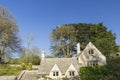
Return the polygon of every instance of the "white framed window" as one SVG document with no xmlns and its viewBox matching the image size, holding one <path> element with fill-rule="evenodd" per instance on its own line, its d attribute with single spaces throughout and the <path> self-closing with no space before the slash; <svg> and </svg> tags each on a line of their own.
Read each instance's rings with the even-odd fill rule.
<svg viewBox="0 0 120 80">
<path fill-rule="evenodd" d="M 90 49 L 89 52 L 90 55 L 94 54 L 94 50 L 92 49 Z"/>
<path fill-rule="evenodd" d="M 53 71 L 53 76 L 59 76 L 59 72 L 57 71 Z"/>
<path fill-rule="evenodd" d="M 88 61 L 87 64 L 89 66 L 97 66 L 98 65 L 98 61 Z"/>
<path fill-rule="evenodd" d="M 75 76 L 75 71 L 69 71 L 69 76 Z"/>
</svg>

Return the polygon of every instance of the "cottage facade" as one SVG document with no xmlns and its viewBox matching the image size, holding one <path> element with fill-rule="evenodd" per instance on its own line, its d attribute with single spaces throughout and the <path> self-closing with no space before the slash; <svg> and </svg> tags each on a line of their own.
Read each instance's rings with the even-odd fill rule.
<svg viewBox="0 0 120 80">
<path fill-rule="evenodd" d="M 80 67 L 89 66 L 104 65 L 106 64 L 106 58 L 94 45 L 90 42 L 89 42 L 85 49 L 82 52 L 80 49 L 80 43 L 77 44 L 77 57 L 75 58 L 45 58 L 45 53 L 43 49 L 41 57 L 41 62 L 39 68 L 38 74 L 41 74 L 39 75 L 43 76 L 55 79 L 58 78 L 70 77 L 79 76 L 79 72 L 78 74 Z"/>
</svg>

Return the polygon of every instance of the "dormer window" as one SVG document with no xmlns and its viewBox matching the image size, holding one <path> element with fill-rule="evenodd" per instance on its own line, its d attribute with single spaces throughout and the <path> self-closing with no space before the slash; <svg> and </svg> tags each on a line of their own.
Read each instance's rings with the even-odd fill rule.
<svg viewBox="0 0 120 80">
<path fill-rule="evenodd" d="M 90 55 L 94 54 L 94 50 L 92 49 L 90 49 L 89 52 Z"/>
<path fill-rule="evenodd" d="M 69 76 L 75 76 L 75 71 L 69 71 Z"/>
<path fill-rule="evenodd" d="M 59 76 L 59 72 L 57 71 L 53 71 L 53 76 Z"/>
</svg>

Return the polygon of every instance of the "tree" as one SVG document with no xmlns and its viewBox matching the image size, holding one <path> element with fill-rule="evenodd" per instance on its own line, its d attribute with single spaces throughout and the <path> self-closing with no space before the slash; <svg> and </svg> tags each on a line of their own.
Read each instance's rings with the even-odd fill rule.
<svg viewBox="0 0 120 80">
<path fill-rule="evenodd" d="M 112 31 L 108 30 L 107 29 L 103 24 L 104 23 L 100 23 L 98 24 L 94 24 L 93 27 L 92 26 L 90 30 L 91 32 L 92 37 L 91 35 L 90 39 L 97 47 L 104 55 L 108 56 L 111 54 L 109 53 L 114 53 L 118 51 L 118 48 L 115 42 L 116 37 L 114 32 L 113 34 Z"/>
<path fill-rule="evenodd" d="M 94 24 L 90 23 L 91 24 L 83 23 L 79 23 L 77 24 L 68 24 L 62 25 L 58 27 L 55 28 L 51 33 L 51 40 L 52 44 L 51 49 L 53 50 L 53 54 L 58 57 L 70 57 L 74 54 L 75 54 L 76 47 L 75 44 L 79 42 L 81 43 L 81 50 L 83 50 L 87 44 L 91 41 L 104 55 L 108 56 L 109 54 L 117 52 L 118 49 L 116 44 L 115 41 L 116 37 L 114 33 L 111 32 L 113 31 L 108 30 L 103 24 L 103 23 Z"/>
<path fill-rule="evenodd" d="M 33 49 L 29 49 L 29 53 L 26 53 L 23 52 L 22 56 L 18 59 L 20 59 L 20 63 L 27 63 L 25 64 L 30 63 L 31 63 L 35 65 L 39 65 L 40 63 L 40 57 L 38 56 L 39 52 L 38 48 L 36 47 L 31 48 Z M 28 48 L 27 51 L 28 52 Z"/>
<path fill-rule="evenodd" d="M 20 64 L 20 59 L 18 58 L 10 58 L 9 63 L 10 64 Z"/>
<path fill-rule="evenodd" d="M 34 46 L 32 46 L 32 42 L 34 38 L 33 37 L 31 34 L 27 34 L 26 40 L 26 44 L 27 46 L 22 49 L 22 53 L 23 53 L 20 58 L 20 62 L 23 63 L 27 63 L 25 64 L 31 63 L 35 65 L 39 65 L 40 63 L 39 51 L 38 47 Z"/>
<path fill-rule="evenodd" d="M 120 68 L 119 70 L 120 66 L 120 57 L 118 56 L 116 57 L 109 58 L 111 57 L 109 57 L 107 61 L 107 65 L 108 73 L 104 80 L 119 80 L 120 78 Z"/>
<path fill-rule="evenodd" d="M 73 53 L 72 46 L 75 45 L 74 40 L 77 38 L 74 37 L 76 33 L 74 27 L 72 26 L 64 25 L 59 27 L 58 27 L 52 31 L 51 35 L 52 43 L 53 54 L 56 56 L 61 57 L 68 57 L 72 56 Z"/>
<path fill-rule="evenodd" d="M 4 60 L 3 56 L 5 56 L 5 54 L 15 52 L 13 53 L 20 51 L 21 47 L 20 44 L 20 40 L 18 36 L 18 34 L 19 30 L 17 25 L 14 20 L 13 16 L 9 13 L 7 9 L 0 6 L 0 62 L 1 64 Z"/>
</svg>

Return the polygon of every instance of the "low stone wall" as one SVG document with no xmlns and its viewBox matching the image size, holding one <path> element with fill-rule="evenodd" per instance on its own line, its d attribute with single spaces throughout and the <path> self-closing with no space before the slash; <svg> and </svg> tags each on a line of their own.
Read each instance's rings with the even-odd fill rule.
<svg viewBox="0 0 120 80">
<path fill-rule="evenodd" d="M 20 71 L 22 72 L 18 74 L 15 78 L 15 80 L 21 80 L 22 76 L 25 74 L 25 70 L 22 70 L 24 71 Z"/>
</svg>

